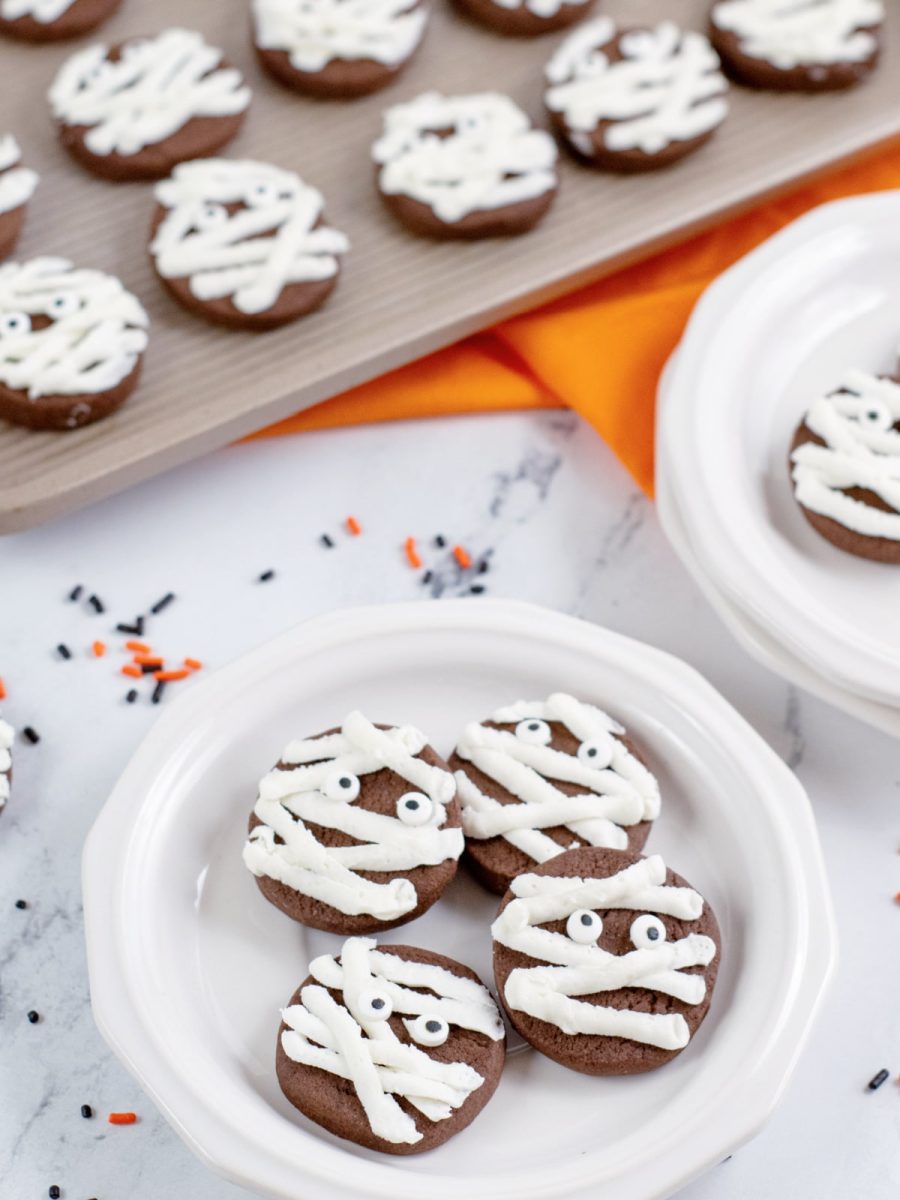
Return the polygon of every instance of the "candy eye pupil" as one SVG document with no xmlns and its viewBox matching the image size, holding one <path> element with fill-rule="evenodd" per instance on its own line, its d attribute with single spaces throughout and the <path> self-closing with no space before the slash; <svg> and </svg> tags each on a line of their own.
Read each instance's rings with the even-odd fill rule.
<svg viewBox="0 0 900 1200">
<path fill-rule="evenodd" d="M 376 1010 L 380 1010 L 384 1008 L 385 1002 L 383 999 L 377 997 L 372 1000 L 371 1004 L 372 1008 Z"/>
<path fill-rule="evenodd" d="M 589 926 L 593 924 L 593 920 L 590 914 L 586 913 L 581 916 L 581 923 L 585 926 Z"/>
<path fill-rule="evenodd" d="M 339 781 L 341 787 L 347 789 L 352 786 L 352 782 L 347 776 L 341 778 Z"/>
<path fill-rule="evenodd" d="M 658 940 L 659 936 L 659 932 L 657 928 L 651 926 L 647 929 L 646 934 L 647 938 L 652 941 Z"/>
<path fill-rule="evenodd" d="M 426 1023 L 426 1029 L 432 1033 L 436 1033 L 440 1031 L 441 1025 L 439 1021 L 435 1020 L 428 1020 Z"/>
<path fill-rule="evenodd" d="M 406 806 L 408 810 L 415 811 L 419 806 L 418 800 L 411 799 L 406 801 Z"/>
</svg>

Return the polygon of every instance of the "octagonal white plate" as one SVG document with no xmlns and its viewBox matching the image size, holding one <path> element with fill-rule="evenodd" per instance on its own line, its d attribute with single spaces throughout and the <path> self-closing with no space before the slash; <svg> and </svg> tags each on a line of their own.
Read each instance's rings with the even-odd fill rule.
<svg viewBox="0 0 900 1200">
<path fill-rule="evenodd" d="M 165 711 L 124 773 L 88 838 L 82 865 L 91 998 L 97 1023 L 110 1044 L 187 1143 L 226 1178 L 285 1200 L 456 1200 L 460 1194 L 497 1199 L 648 1200 L 668 1195 L 756 1132 L 769 1115 L 795 1063 L 834 965 L 836 944 L 830 899 L 808 799 L 792 774 L 732 708 L 691 668 L 657 650 L 566 616 L 515 602 L 466 599 L 339 612 L 309 622 L 195 685 Z M 594 1079 L 569 1072 L 525 1047 L 511 1053 L 497 1094 L 469 1131 L 429 1154 L 393 1160 L 341 1142 L 306 1121 L 282 1097 L 273 1072 L 278 1010 L 305 974 L 309 958 L 340 940 L 304 930 L 264 901 L 239 856 L 255 784 L 289 737 L 327 727 L 358 705 L 378 720 L 416 722 L 447 752 L 463 722 L 506 700 L 562 688 L 601 703 L 636 732 L 661 780 L 665 807 L 648 844 L 703 891 L 718 913 L 724 945 L 717 989 L 708 1019 L 687 1050 L 668 1067 L 643 1077 Z M 429 914 L 383 939 L 431 946 L 473 965 L 489 981 L 489 925 L 497 901 L 463 875 Z"/>
<path fill-rule="evenodd" d="M 676 497 L 688 537 L 719 590 L 795 656 L 838 687 L 883 704 L 900 705 L 900 569 L 842 553 L 811 529 L 794 501 L 787 463 L 791 436 L 809 402 L 823 390 L 833 388 L 849 365 L 884 373 L 896 369 L 900 324 L 900 191 L 845 199 L 820 207 L 784 229 L 719 277 L 705 292 L 688 323 L 659 413 L 658 444 L 665 448 L 669 485 Z"/>
</svg>

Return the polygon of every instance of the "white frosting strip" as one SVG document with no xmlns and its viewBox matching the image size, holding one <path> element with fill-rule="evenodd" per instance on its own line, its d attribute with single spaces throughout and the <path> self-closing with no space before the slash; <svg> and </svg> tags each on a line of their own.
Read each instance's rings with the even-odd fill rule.
<svg viewBox="0 0 900 1200">
<path fill-rule="evenodd" d="M 401 872 L 458 858 L 465 846 L 462 829 L 445 827 L 446 805 L 455 797 L 453 776 L 416 757 L 426 744 L 424 735 L 408 727 L 380 731 L 361 714 L 353 713 L 346 718 L 341 733 L 288 745 L 282 760 L 309 764 L 270 772 L 261 782 L 254 812 L 263 823 L 253 828 L 243 850 L 244 863 L 255 875 L 273 878 L 348 915 L 368 914 L 382 920 L 394 920 L 415 909 L 418 899 L 415 887 L 406 877 L 375 883 L 357 872 Z M 358 795 L 360 778 L 384 769 L 391 770 L 418 788 L 419 813 L 430 809 L 420 823 L 406 824 L 397 816 L 371 812 L 353 803 L 352 788 L 346 800 L 341 798 L 341 780 L 354 783 Z M 337 830 L 357 840 L 362 845 L 328 848 L 319 842 L 305 823 Z"/>
<path fill-rule="evenodd" d="M 666 942 L 661 924 L 657 940 L 618 956 L 600 948 L 595 939 L 584 942 L 542 926 L 577 913 L 621 909 L 668 915 L 686 921 L 700 918 L 704 901 L 693 889 L 665 885 L 666 867 L 660 856 L 650 856 L 603 880 L 523 874 L 515 878 L 510 886 L 515 897 L 493 922 L 492 937 L 500 944 L 547 965 L 513 969 L 506 982 L 503 995 L 508 1006 L 555 1025 L 567 1034 L 592 1034 L 621 1037 L 671 1050 L 683 1048 L 689 1039 L 688 1024 L 680 1014 L 648 1014 L 585 1003 L 574 998 L 635 987 L 660 992 L 689 1005 L 701 1004 L 706 996 L 706 984 L 703 975 L 685 973 L 685 968 L 709 965 L 718 951 L 711 937 L 693 932 L 674 942 Z"/>
<path fill-rule="evenodd" d="M 588 5 L 592 0 L 491 0 L 497 7 L 509 10 L 516 10 L 523 7 L 539 18 L 548 19 L 554 17 L 564 5 Z"/>
<path fill-rule="evenodd" d="M 108 60 L 109 46 L 96 45 L 85 48 L 65 62 L 48 93 L 54 117 L 67 125 L 88 127 L 84 140 L 88 151 L 99 156 L 115 153 L 126 156 L 139 154 L 145 147 L 165 141 L 195 117 L 224 117 L 245 111 L 252 96 L 238 69 L 220 66 L 223 52 L 206 44 L 199 33 L 182 29 L 169 29 L 152 39 L 126 41 L 116 62 Z"/>
<path fill-rule="evenodd" d="M 864 30 L 880 25 L 885 15 L 882 0 L 717 0 L 710 17 L 715 26 L 737 36 L 742 54 L 763 60 L 780 69 L 864 62 L 873 54 L 877 46 L 876 37 Z"/>
<path fill-rule="evenodd" d="M 39 176 L 32 170 L 18 165 L 20 160 L 20 150 L 15 138 L 10 135 L 0 136 L 0 214 L 12 211 L 21 207 L 28 202 L 35 190 L 39 181 Z"/>
<path fill-rule="evenodd" d="M 900 541 L 900 432 L 893 427 L 900 422 L 900 384 L 856 370 L 846 372 L 840 386 L 842 390 L 816 400 L 805 415 L 805 423 L 826 445 L 805 442 L 792 453 L 794 489 L 797 501 L 811 511 L 830 518 L 860 535 Z M 855 487 L 868 489 L 897 511 L 887 512 L 843 494 L 843 490 Z"/>
<path fill-rule="evenodd" d="M 373 147 L 373 158 L 381 168 L 378 182 L 386 195 L 406 195 L 430 207 L 439 219 L 451 225 L 473 212 L 500 208 L 542 196 L 556 187 L 556 145 L 548 133 L 533 128 L 527 115 L 508 97 L 494 93 L 447 98 L 430 91 L 409 102 L 390 107 L 385 114 L 384 132 Z"/>
<path fill-rule="evenodd" d="M 90 395 L 110 390 L 131 373 L 147 344 L 148 317 L 137 299 L 115 278 L 96 270 L 76 269 L 65 259 L 45 257 L 0 266 L 0 382 L 14 390 L 25 390 L 33 401 L 47 395 Z M 51 325 L 41 329 L 32 329 L 31 316 L 50 317 Z"/>
<path fill-rule="evenodd" d="M 42 24 L 49 24 L 54 22 L 62 16 L 72 7 L 76 0 L 0 0 L 0 17 L 10 21 L 16 20 L 24 17 L 30 17 L 35 21 Z"/>
<path fill-rule="evenodd" d="M 10 791 L 10 773 L 12 765 L 11 751 L 15 736 L 13 727 L 0 718 L 0 810 L 4 807 L 9 797 Z"/>
<path fill-rule="evenodd" d="M 432 1058 L 417 1046 L 401 1042 L 386 1019 L 393 1013 L 422 1018 L 448 1029 L 453 1026 L 483 1033 L 495 1040 L 504 1038 L 503 1024 L 489 992 L 482 985 L 431 964 L 415 963 L 375 950 L 375 940 L 353 937 L 343 944 L 340 963 L 332 956 L 322 956 L 311 963 L 309 972 L 318 983 L 302 988 L 301 1004 L 288 1007 L 281 1015 L 288 1028 L 282 1035 L 282 1048 L 289 1058 L 351 1081 L 374 1134 L 394 1143 L 414 1144 L 423 1138 L 413 1119 L 393 1098 L 403 1096 L 430 1120 L 448 1119 L 485 1080 L 465 1062 L 444 1063 Z M 404 1019 L 404 1025 L 414 1039 L 418 1023 Z M 342 992 L 343 1006 L 337 1003 L 326 989 Z"/>
<path fill-rule="evenodd" d="M 158 228 L 150 248 L 162 278 L 189 278 L 191 292 L 202 302 L 229 297 L 237 309 L 247 314 L 264 312 L 276 304 L 285 286 L 330 278 L 338 272 L 338 256 L 350 247 L 345 234 L 326 226 L 318 226 L 323 206 L 323 196 L 293 173 L 260 162 L 202 159 L 178 165 L 170 178 L 155 187 L 156 200 L 169 211 Z M 234 213 L 226 206 L 243 205 Z"/>
<path fill-rule="evenodd" d="M 291 64 L 297 71 L 319 73 L 332 61 L 373 61 L 393 68 L 408 59 L 421 40 L 427 23 L 427 10 L 424 6 L 414 7 L 416 0 L 254 0 L 255 40 L 259 49 L 287 52 Z"/>
<path fill-rule="evenodd" d="M 615 23 L 605 15 L 583 24 L 562 43 L 544 70 L 549 86 L 544 97 L 550 111 L 562 115 L 569 130 L 587 135 L 601 122 L 612 122 L 603 132 L 604 144 L 612 151 L 638 150 L 655 155 L 674 143 L 694 139 L 716 128 L 727 115 L 727 102 L 721 98 L 728 89 L 715 51 L 703 34 L 682 31 L 669 21 L 654 28 L 623 33 L 618 47 L 622 57 L 614 61 L 604 52 L 617 34 Z"/>
</svg>

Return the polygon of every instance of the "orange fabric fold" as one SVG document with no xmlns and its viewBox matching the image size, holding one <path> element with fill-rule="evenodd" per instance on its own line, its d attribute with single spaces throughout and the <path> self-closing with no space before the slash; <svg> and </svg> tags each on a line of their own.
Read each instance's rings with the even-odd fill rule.
<svg viewBox="0 0 900 1200">
<path fill-rule="evenodd" d="M 575 410 L 596 429 L 647 493 L 652 494 L 655 397 L 658 374 L 680 338 L 693 305 L 706 286 L 727 267 L 799 215 L 827 201 L 853 194 L 900 188 L 900 145 L 811 182 L 590 286 L 308 409 L 254 435 L 260 437 L 360 423 L 433 415 L 567 406 Z"/>
</svg>

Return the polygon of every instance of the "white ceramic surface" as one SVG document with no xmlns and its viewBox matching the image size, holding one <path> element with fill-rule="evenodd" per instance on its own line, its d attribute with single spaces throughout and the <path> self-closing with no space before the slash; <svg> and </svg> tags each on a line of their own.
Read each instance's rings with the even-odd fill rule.
<svg viewBox="0 0 900 1200">
<path fill-rule="evenodd" d="M 660 412 L 657 443 L 664 448 L 667 478 L 690 541 L 716 588 L 793 655 L 840 689 L 885 704 L 900 704 L 900 570 L 842 553 L 818 535 L 806 522 L 793 498 L 787 463 L 790 440 L 805 408 L 818 392 L 833 387 L 848 365 L 884 372 L 895 368 L 900 330 L 900 191 L 836 201 L 804 216 L 732 267 L 704 293 L 687 327 Z"/>
<path fill-rule="evenodd" d="M 89 836 L 83 858 L 84 909 L 94 1013 L 107 1039 L 184 1139 L 227 1178 L 289 1200 L 377 1197 L 444 1200 L 464 1194 L 507 1200 L 557 1196 L 644 1200 L 667 1195 L 751 1136 L 763 1124 L 792 1071 L 835 961 L 835 938 L 831 906 L 808 802 L 796 778 L 728 704 L 694 671 L 666 654 L 570 617 L 510 601 L 469 600 L 344 611 L 306 623 L 197 684 L 163 714 L 124 773 Z M 264 901 L 240 861 L 240 848 L 255 781 L 289 736 L 326 726 L 355 704 L 388 721 L 410 718 L 427 729 L 438 747 L 448 749 L 462 721 L 514 695 L 541 694 L 557 686 L 597 699 L 635 730 L 661 779 L 665 808 L 650 843 L 710 899 L 722 925 L 725 952 L 709 1020 L 684 1054 L 663 1071 L 629 1079 L 594 1080 L 572 1074 L 527 1049 L 511 1055 L 497 1095 L 470 1131 L 432 1154 L 391 1161 L 333 1139 L 301 1118 L 281 1096 L 272 1070 L 277 1010 L 304 975 L 309 957 L 339 940 L 305 932 Z M 418 941 L 457 956 L 487 975 L 492 898 L 463 877 L 432 912 L 384 939 Z"/>
</svg>

